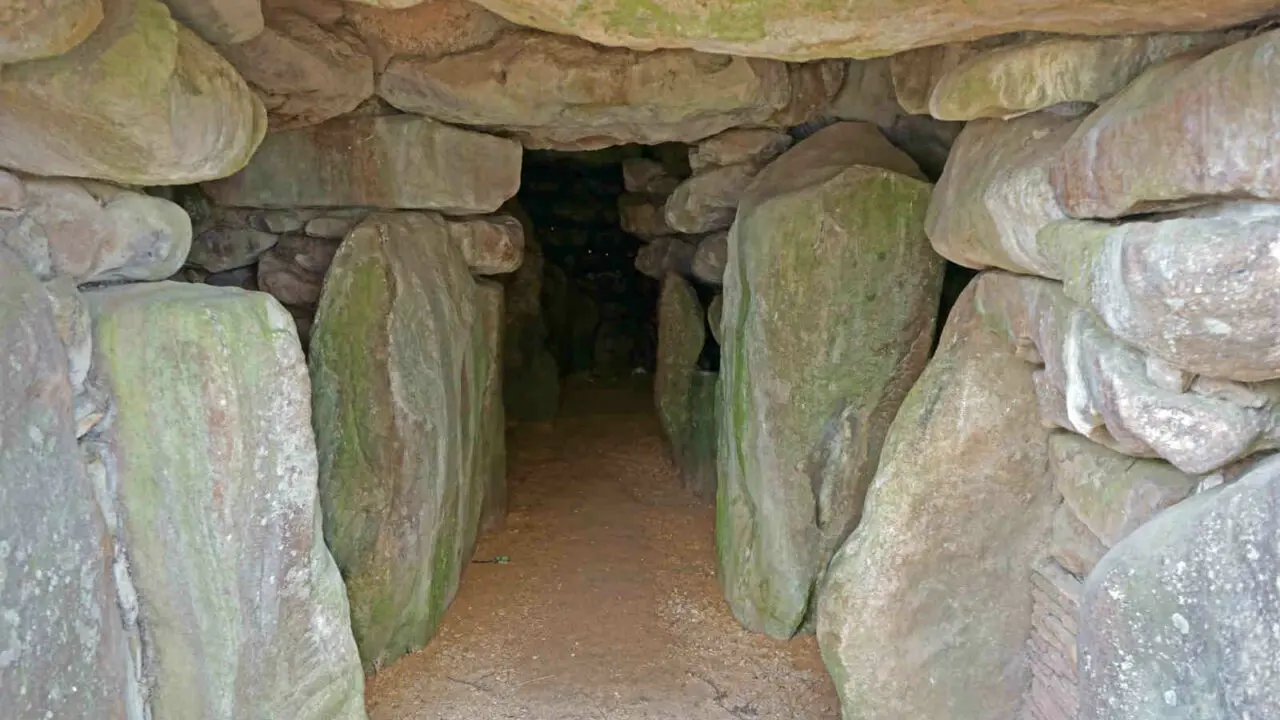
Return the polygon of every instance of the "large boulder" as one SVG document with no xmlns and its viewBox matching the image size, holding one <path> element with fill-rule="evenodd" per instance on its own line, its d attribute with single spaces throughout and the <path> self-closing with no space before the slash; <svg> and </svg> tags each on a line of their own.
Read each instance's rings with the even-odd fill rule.
<svg viewBox="0 0 1280 720">
<path fill-rule="evenodd" d="M 232 67 L 193 33 L 172 20 L 166 7 L 155 0 L 106 0 L 106 16 L 92 36 L 65 55 L 7 66 L 0 78 L 0 165 L 40 175 L 88 177 L 135 185 L 185 184 L 226 176 L 243 167 L 261 141 L 266 130 L 265 110 Z"/>
<path fill-rule="evenodd" d="M 1280 717 L 1280 552 L 1280 459 L 1270 458 L 1236 482 L 1196 496 L 1170 508 L 1116 546 L 1101 561 L 1086 582 L 1080 620 L 1081 720 L 1122 720 L 1262 718 Z"/>
<path fill-rule="evenodd" d="M 626 232 L 646 241 L 673 234 L 674 230 L 668 226 L 664 215 L 665 199 L 648 195 L 632 193 L 626 193 L 618 196 L 618 211 L 621 228 Z"/>
<path fill-rule="evenodd" d="M 695 174 L 713 167 L 751 163 L 761 165 L 770 161 L 787 150 L 793 143 L 791 136 L 782 130 L 767 128 L 736 128 L 719 134 L 698 143 L 689 149 L 689 165 Z"/>
<path fill-rule="evenodd" d="M 86 473 L 77 444 L 67 352 L 60 338 L 51 301 L 41 284 L 11 252 L 0 247 L 0 356 L 0 520 L 5 528 L 0 546 L 0 606 L 6 609 L 0 632 L 0 688 L 5 689 L 5 714 L 17 720 L 37 720 L 50 717 L 123 719 L 131 716 L 126 708 L 141 711 L 143 688 L 135 681 L 141 669 L 129 649 L 139 639 L 127 631 L 119 604 L 128 604 L 129 588 L 118 588 L 115 574 L 116 549 L 103 513 L 113 511 L 108 497 L 100 498 Z M 118 579 L 128 582 L 127 572 Z"/>
<path fill-rule="evenodd" d="M 364 718 L 363 680 L 349 624 L 342 579 L 324 542 L 317 493 L 317 470 L 306 364 L 289 314 L 268 296 L 236 289 L 178 283 L 152 283 L 93 290 L 85 294 L 94 318 L 95 362 L 108 378 L 116 409 L 99 437 L 120 503 L 120 534 L 127 549 L 129 573 L 139 597 L 138 618 L 146 640 L 151 708 L 155 717 L 235 717 Z"/>
<path fill-rule="evenodd" d="M 664 208 L 664 219 L 667 226 L 679 233 L 696 234 L 727 229 L 732 225 L 740 199 L 758 172 L 759 166 L 752 163 L 743 163 L 721 167 L 714 167 L 697 174 L 680 184 L 667 199 Z"/>
<path fill-rule="evenodd" d="M 4 21 L 0 26 L 0 65 L 53 56 L 65 53 L 88 37 L 103 19 L 102 0 L 5 0 L 2 9 Z"/>
<path fill-rule="evenodd" d="M 869 0 L 836 4 L 825 0 L 766 0 L 746 6 L 736 3 L 709 5 L 672 0 L 657 0 L 639 4 L 615 0 L 605 0 L 584 6 L 575 0 L 478 0 L 479 4 L 517 23 L 553 32 L 577 35 L 595 43 L 644 49 L 686 47 L 712 52 L 801 60 L 835 57 L 876 57 L 914 48 L 1024 30 L 1032 30 L 1087 35 L 1123 34 L 1169 30 L 1194 30 L 1230 26 L 1274 13 L 1273 0 L 1228 0 L 1214 5 L 1210 13 L 1199 0 L 1154 0 L 1150 2 L 1117 4 L 1114 0 L 1001 0 L 979 3 L 968 0 Z"/>
<path fill-rule="evenodd" d="M 449 240 L 446 220 L 430 213 L 373 214 L 348 235 L 329 270 L 312 334 L 310 349 L 315 424 L 320 461 L 320 490 L 327 540 L 347 584 L 353 630 L 366 671 L 375 669 L 428 643 L 453 596 L 477 532 L 487 479 L 477 474 L 476 449 L 483 410 L 482 345 L 477 327 L 476 288 L 460 249 Z"/>
<path fill-rule="evenodd" d="M 172 13 L 175 19 L 194 31 L 209 43 L 217 45 L 240 43 L 250 40 L 263 31 L 264 21 L 261 0 L 163 0 Z"/>
<path fill-rule="evenodd" d="M 1069 215 L 1081 218 L 1109 218 L 1199 202 L 1212 197 L 1280 199 L 1280 89 L 1272 80 L 1280 71 L 1280 31 L 1272 31 L 1197 59 L 1193 53 L 1152 68 L 1089 116 L 1064 146 L 1052 173 L 1052 183 Z"/>
<path fill-rule="evenodd" d="M 728 260 L 728 232 L 719 232 L 706 236 L 699 241 L 692 262 L 691 271 L 693 276 L 701 282 L 713 285 L 721 285 Z"/>
<path fill-rule="evenodd" d="M 209 195 L 220 205 L 270 208 L 368 206 L 387 209 L 430 209 L 456 214 L 492 213 L 518 190 L 522 150 L 516 141 L 475 133 L 414 116 L 363 117 L 343 117 L 312 127 L 270 134 L 244 170 L 231 177 L 204 185 Z"/>
<path fill-rule="evenodd" d="M 724 280 L 720 394 L 719 486 L 716 534 L 721 583 L 734 613 L 749 628 L 783 638 L 797 632 L 811 611 L 814 592 L 829 559 L 860 519 L 863 498 L 876 465 L 884 436 L 899 404 L 928 359 L 942 277 L 942 259 L 932 253 L 922 228 L 930 185 L 879 165 L 878 161 L 905 169 L 915 166 L 878 135 L 857 124 L 837 124 L 814 135 L 764 169 L 744 201 L 730 236 L 728 268 Z"/>
<path fill-rule="evenodd" d="M 467 0 L 425 0 L 406 8 L 385 8 L 351 2 L 346 4 L 343 18 L 363 40 L 373 57 L 376 68 L 381 71 L 394 56 L 411 56 L 427 59 L 436 59 L 489 44 L 499 33 L 514 27 L 504 19 Z"/>
<path fill-rule="evenodd" d="M 658 341 L 656 371 L 654 378 L 655 407 L 673 459 L 687 487 L 699 496 L 708 499 L 714 498 L 716 489 L 714 413 L 714 375 L 709 384 L 699 378 L 697 364 L 706 339 L 704 312 L 693 286 L 680 275 L 669 273 L 663 280 L 658 305 Z"/>
<path fill-rule="evenodd" d="M 521 265 L 524 249 L 524 230 L 519 220 L 506 214 L 458 221 L 450 221 L 448 230 L 451 240 L 459 246 L 468 265 L 475 275 L 493 275 L 513 272 Z"/>
<path fill-rule="evenodd" d="M 1031 675 L 1024 649 L 1032 626 L 1032 568 L 1042 555 L 1056 500 L 1045 469 L 1047 432 L 1039 423 L 1030 366 L 1017 357 L 1010 342 L 984 328 L 976 312 L 976 300 L 970 288 L 955 305 L 934 358 L 902 404 L 885 443 L 861 523 L 832 561 L 818 608 L 818 640 L 826 666 L 835 680 L 845 718 L 864 720 L 918 720 L 922 718 L 973 718 L 1014 720 Z"/>
</svg>

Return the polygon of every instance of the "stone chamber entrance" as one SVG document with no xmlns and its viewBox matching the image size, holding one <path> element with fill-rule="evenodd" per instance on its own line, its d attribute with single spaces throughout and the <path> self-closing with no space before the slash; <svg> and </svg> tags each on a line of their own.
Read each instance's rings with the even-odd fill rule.
<svg viewBox="0 0 1280 720">
<path fill-rule="evenodd" d="M 0 715 L 18 720 L 668 720 L 1232 720 L 1280 718 L 1280 197 L 1280 34 L 1273 0 L 964 3 L 941 0 L 716 3 L 521 0 L 0 0 Z"/>
</svg>

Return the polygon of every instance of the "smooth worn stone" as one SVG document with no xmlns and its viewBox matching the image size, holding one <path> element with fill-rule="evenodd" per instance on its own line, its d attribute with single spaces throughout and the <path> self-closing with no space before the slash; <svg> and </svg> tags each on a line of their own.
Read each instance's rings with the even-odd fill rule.
<svg viewBox="0 0 1280 720">
<path fill-rule="evenodd" d="M 379 82 L 378 94 L 397 108 L 455 124 L 498 128 L 521 139 L 528 147 L 578 149 L 620 144 L 699 140 L 737 125 L 763 123 L 791 101 L 791 83 L 786 65 L 773 61 L 675 51 L 644 54 L 624 49 L 595 46 L 573 38 L 521 31 L 504 35 L 491 45 L 434 60 L 400 56 L 391 62 Z"/>
<path fill-rule="evenodd" d="M 907 175 L 867 164 L 889 144 L 876 134 L 863 136 L 856 123 L 830 127 L 805 140 L 762 171 L 743 203 L 729 239 L 728 267 L 724 279 L 720 392 L 719 489 L 716 532 L 721 584 L 734 614 L 750 629 L 783 638 L 795 634 L 812 611 L 814 593 L 831 556 L 857 524 L 885 434 L 900 402 L 928 360 L 942 278 L 942 262 L 930 249 L 922 225 L 931 186 Z M 894 163 L 902 167 L 911 163 L 903 156 Z"/>
<path fill-rule="evenodd" d="M 25 190 L 22 180 L 15 174 L 0 170 L 0 210 L 19 210 L 25 205 Z"/>
<path fill-rule="evenodd" d="M 723 314 L 723 294 L 715 296 L 708 306 L 707 315 L 707 321 L 716 344 L 722 342 L 721 335 L 721 326 Z"/>
<path fill-rule="evenodd" d="M 409 7 L 394 9 L 369 6 L 352 2 L 345 5 L 345 20 L 364 41 L 374 59 L 375 66 L 380 72 L 394 56 L 412 56 L 425 59 L 435 59 L 480 47 L 491 42 L 501 33 L 514 27 L 504 19 L 467 0 L 424 0 Z"/>
<path fill-rule="evenodd" d="M 432 213 L 372 214 L 345 239 L 328 273 L 311 337 L 310 352 L 315 427 L 320 460 L 320 495 L 325 517 L 325 536 L 347 584 L 352 627 L 366 672 L 377 669 L 429 642 L 453 596 L 476 536 L 489 479 L 480 475 L 476 444 L 482 437 L 483 394 L 481 333 L 477 330 L 476 286 L 459 248 L 449 240 L 446 220 Z"/>
<path fill-rule="evenodd" d="M 48 293 L 15 255 L 0 247 L 0 354 L 0 485 L 0 516 L 5 528 L 0 546 L 0 605 L 4 610 L 3 640 L 0 645 L 0 686 L 5 693 L 5 716 L 21 720 L 38 720 L 51 717 L 124 719 L 143 707 L 140 661 L 129 651 L 139 641 L 120 613 L 121 604 L 136 612 L 127 591 L 116 585 L 114 546 L 100 502 L 113 503 L 105 486 L 96 489 L 80 463 L 67 356 Z M 127 572 L 118 577 L 128 583 Z"/>
<path fill-rule="evenodd" d="M 624 186 L 627 192 L 663 196 L 669 195 L 681 181 L 668 173 L 667 169 L 661 162 L 647 158 L 625 158 L 622 163 L 622 167 Z"/>
<path fill-rule="evenodd" d="M 728 232 L 721 232 L 708 235 L 700 240 L 693 258 L 691 270 L 694 277 L 702 282 L 714 285 L 721 285 L 728 259 Z"/>
<path fill-rule="evenodd" d="M 1050 440 L 1050 466 L 1056 489 L 1063 495 L 1065 503 L 1086 526 L 1108 547 L 1112 547 L 1163 510 L 1185 499 L 1194 489 L 1199 479 L 1181 472 L 1167 464 L 1156 460 L 1137 459 L 1117 453 L 1079 436 L 1067 433 L 1055 433 Z"/>
<path fill-rule="evenodd" d="M 1280 716 L 1280 591 L 1280 459 L 1272 457 L 1234 483 L 1194 496 L 1165 511 L 1111 550 L 1088 578 L 1081 610 L 1080 659 L 1082 720 L 1152 720 L 1168 718 L 1264 718 Z"/>
<path fill-rule="evenodd" d="M 187 262 L 211 273 L 219 273 L 256 264 L 259 257 L 280 241 L 277 234 L 260 230 L 255 227 L 253 211 L 219 208 L 207 216 L 195 229 Z"/>
<path fill-rule="evenodd" d="M 969 58 L 939 77 L 929 99 L 928 113 L 941 120 L 966 121 L 981 118 L 1005 118 L 1070 102 L 1098 103 L 1117 93 L 1148 67 L 1187 51 L 1212 49 L 1246 37 L 1241 33 L 1203 33 L 1138 35 L 1114 37 L 1050 37 L 1035 39 L 989 50 Z"/>
<path fill-rule="evenodd" d="M 520 177 L 521 149 L 518 142 L 464 130 L 414 116 L 338 118 L 318 126 L 270 134 L 247 167 L 231 178 L 203 185 L 206 192 L 220 205 L 271 208 L 365 206 L 392 209 L 428 209 L 457 214 L 491 213 L 517 192 Z"/>
<path fill-rule="evenodd" d="M 667 225 L 664 212 L 665 199 L 648 195 L 626 193 L 618 197 L 618 209 L 620 224 L 623 230 L 646 241 L 673 234 L 675 231 Z"/>
<path fill-rule="evenodd" d="M 829 115 L 840 120 L 870 122 L 883 128 L 891 126 L 906 112 L 899 103 L 894 88 L 892 71 L 889 58 L 878 58 L 869 60 L 847 60 L 846 79 L 844 85 L 826 110 Z"/>
<path fill-rule="evenodd" d="M 585 6 L 572 0 L 476 0 L 480 4 L 516 23 L 552 32 L 576 35 L 595 43 L 644 49 L 683 47 L 711 52 L 799 60 L 835 57 L 880 57 L 915 48 L 1025 30 L 1084 35 L 1105 35 L 1225 27 L 1270 15 L 1276 10 L 1273 0 L 1222 0 L 1209 11 L 1199 0 L 1155 0 L 1143 3 L 1117 3 L 1112 0 L 1001 0 L 979 3 L 968 0 L 869 0 L 853 3 L 833 3 L 822 0 L 769 0 L 749 5 L 737 3 L 710 5 L 664 0 L 638 4 L 615 0 L 604 0 Z"/>
<path fill-rule="evenodd" d="M 319 301 L 324 278 L 340 245 L 340 240 L 329 240 L 296 235 L 286 235 L 281 237 L 279 242 L 261 256 L 257 263 L 257 285 L 260 290 L 270 294 L 283 304 L 291 306 L 315 306 Z"/>
<path fill-rule="evenodd" d="M 106 0 L 106 16 L 91 37 L 69 52 L 58 57 L 6 66 L 0 80 L 0 166 L 40 175 L 87 177 L 134 185 L 164 185 L 187 184 L 229 175 L 244 166 L 262 139 L 266 129 L 265 110 L 229 63 L 190 31 L 171 20 L 167 8 L 155 0 Z"/>
<path fill-rule="evenodd" d="M 668 449 L 686 487 L 703 499 L 713 499 L 716 492 L 716 438 L 714 428 L 714 375 L 709 383 L 699 378 L 697 365 L 705 340 L 704 312 L 693 286 L 680 275 L 669 273 L 664 277 L 658 304 L 658 341 L 656 371 L 654 377 L 654 400 Z"/>
<path fill-rule="evenodd" d="M 1214 197 L 1280 199 L 1280 89 L 1271 81 L 1280 71 L 1280 31 L 1273 30 L 1197 59 L 1191 54 L 1152 68 L 1089 116 L 1064 146 L 1052 171 L 1052 183 L 1069 216 L 1080 218 L 1110 218 L 1200 202 Z"/>
<path fill-rule="evenodd" d="M 374 94 L 373 63 L 358 36 L 348 29 L 336 26 L 321 26 L 303 14 L 287 10 L 268 11 L 266 29 L 248 41 L 219 48 L 223 54 L 255 90 L 265 105 L 273 131 L 310 126 L 351 111 Z"/>
<path fill-rule="evenodd" d="M 691 275 L 692 262 L 696 251 L 696 245 L 682 238 L 668 236 L 655 239 L 640 249 L 636 256 L 635 267 L 638 271 L 647 276 L 659 281 L 669 273 L 675 273 L 685 276 Z"/>
<path fill-rule="evenodd" d="M 695 174 L 714 167 L 750 163 L 765 164 L 786 151 L 793 143 L 791 136 L 780 130 L 765 128 L 732 129 L 702 141 L 691 147 L 689 151 L 689 164 Z"/>
<path fill-rule="evenodd" d="M 869 492 L 862 522 L 833 559 L 819 601 L 817 629 L 823 660 L 836 681 L 844 715 L 881 720 L 919 720 L 923 718 L 1015 718 L 1030 676 L 1025 647 L 1032 623 L 1032 568 L 1041 558 L 1057 501 L 1045 472 L 1047 432 L 1038 421 L 1031 371 L 1005 339 L 985 329 L 977 313 L 977 300 L 971 285 L 954 306 L 934 356 L 896 414 Z"/>
<path fill-rule="evenodd" d="M 1048 546 L 1048 555 L 1069 572 L 1079 578 L 1087 576 L 1109 549 L 1076 515 L 1074 511 L 1064 503 L 1055 510 Z"/>
<path fill-rule="evenodd" d="M 307 368 L 290 316 L 269 296 L 236 289 L 166 282 L 99 289 L 84 293 L 94 318 L 95 364 L 105 371 L 116 408 L 102 437 L 120 503 L 120 533 L 128 554 L 128 568 L 139 597 L 138 618 L 145 638 L 153 717 L 233 717 L 364 718 L 363 679 L 350 628 L 342 579 L 323 540 L 317 494 L 316 450 L 311 425 Z"/>
<path fill-rule="evenodd" d="M 936 251 L 951 261 L 975 269 L 995 267 L 1015 272 L 1057 278 L 1062 277 L 1058 265 L 1041 254 L 1035 233 L 1045 225 L 1067 217 L 1049 182 L 1049 173 L 1057 152 L 1080 122 L 1048 113 L 1036 113 L 1007 121 L 988 119 L 968 123 L 957 139 L 930 204 L 926 228 Z"/>
<path fill-rule="evenodd" d="M 895 54 L 888 58 L 892 82 L 897 100 L 905 111 L 913 115 L 929 115 L 931 98 L 935 87 L 942 77 L 966 62 L 987 52 L 1019 41 L 1039 37 L 1034 34 L 1018 34 L 984 38 L 975 41 L 935 45 Z"/>
<path fill-rule="evenodd" d="M 504 206 L 503 210 L 520 221 L 523 229 L 524 249 L 522 262 L 515 272 L 501 277 L 505 291 L 505 313 L 503 347 L 503 405 L 507 417 L 516 422 L 545 422 L 553 419 L 559 408 L 560 375 L 557 361 L 548 348 L 548 329 L 543 306 L 545 260 L 528 214 L 514 201 Z"/>
<path fill-rule="evenodd" d="M 193 243 L 190 218 L 182 208 L 170 201 L 103 183 L 65 179 L 27 178 L 25 183 L 23 208 L 13 212 L 0 211 L 0 245 L 8 246 L 27 262 L 29 268 L 43 278 L 66 276 L 76 283 L 159 280 L 173 275 L 182 265 Z"/>
<path fill-rule="evenodd" d="M 0 16 L 5 20 L 0 25 L 0 65 L 53 56 L 65 53 L 86 39 L 104 18 L 101 0 L 6 0 L 0 8 Z"/>
<path fill-rule="evenodd" d="M 1039 235 L 1041 254 L 1054 260 L 1065 283 L 1066 294 L 1081 304 L 1092 308 L 1114 334 L 1179 370 L 1245 382 L 1280 378 L 1280 321 L 1274 310 L 1280 303 L 1280 204 L 1242 203 L 1201 209 L 1181 217 L 1117 225 L 1085 221 L 1065 221 L 1047 226 Z"/>
<path fill-rule="evenodd" d="M 176 20 L 195 32 L 208 43 L 219 45 L 241 43 L 251 39 L 263 32 L 264 22 L 261 0 L 163 0 Z"/>
<path fill-rule="evenodd" d="M 680 233 L 695 234 L 727 229 L 732 225 L 740 199 L 758 172 L 759 166 L 749 163 L 712 168 L 694 176 L 680 184 L 667 200 L 664 206 L 664 216 L 667 226 Z"/>
<path fill-rule="evenodd" d="M 524 230 L 518 219 L 505 214 L 462 221 L 448 221 L 448 233 L 451 241 L 458 245 L 471 271 L 478 275 L 493 275 L 513 272 L 519 267 L 523 257 L 524 245 Z"/>
<path fill-rule="evenodd" d="M 506 474 L 506 422 L 503 404 L 503 367 L 505 312 L 504 286 L 494 280 L 478 280 L 476 292 L 476 326 L 483 354 L 477 357 L 482 401 L 480 424 L 480 440 L 473 444 L 478 454 L 476 474 L 485 483 L 484 502 L 480 522 L 480 529 L 487 532 L 500 528 L 504 523 L 508 508 L 508 498 Z"/>
<path fill-rule="evenodd" d="M 316 238 L 333 239 L 341 239 L 355 227 L 369 213 L 361 208 L 352 210 L 341 210 L 318 215 L 308 220 L 304 225 L 305 234 Z"/>
</svg>

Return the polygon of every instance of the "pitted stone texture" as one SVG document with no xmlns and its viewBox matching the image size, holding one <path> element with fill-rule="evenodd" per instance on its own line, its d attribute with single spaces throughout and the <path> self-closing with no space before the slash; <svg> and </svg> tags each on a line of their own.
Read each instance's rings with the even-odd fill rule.
<svg viewBox="0 0 1280 720">
<path fill-rule="evenodd" d="M 515 194 L 520 182 L 521 146 L 514 141 L 464 130 L 414 116 L 338 118 L 318 126 L 270 134 L 247 167 L 235 176 L 203 186 L 210 196 L 221 205 L 271 208 L 368 206 L 389 209 L 429 209 L 458 214 L 489 213 Z"/>
<path fill-rule="evenodd" d="M 34 273 L 46 279 L 56 276 L 69 278 L 76 283 L 159 280 L 175 274 L 185 261 L 192 244 L 191 220 L 182 208 L 167 200 L 98 182 L 55 179 L 27 178 L 24 183 L 22 207 L 15 211 L 0 210 L 0 243 L 17 253 Z"/>
<path fill-rule="evenodd" d="M 267 109 L 272 130 L 276 131 L 313 125 L 351 111 L 374 94 L 373 63 L 358 36 L 348 29 L 337 26 L 324 27 L 299 12 L 273 9 L 267 12 L 266 29 L 247 41 L 223 47 L 219 50 L 255 90 Z"/>
<path fill-rule="evenodd" d="M 67 356 L 46 290 L 12 253 L 0 247 L 0 345 L 4 356 L 0 366 L 0 518 L 5 528 L 0 545 L 0 690 L 5 695 L 5 715 L 19 720 L 42 720 L 50 717 L 122 720 L 142 711 L 141 687 L 136 682 L 139 667 L 130 650 L 137 645 L 120 613 L 113 567 L 115 549 L 103 513 L 115 511 L 105 486 L 94 488 L 82 465 L 77 445 Z"/>
<path fill-rule="evenodd" d="M 137 590 L 149 674 L 154 680 L 149 699 L 154 717 L 235 717 L 364 718 L 363 679 L 350 629 L 342 579 L 323 541 L 316 488 L 317 472 L 306 366 L 290 317 L 270 296 L 233 289 L 180 283 L 154 283 L 93 290 L 85 294 L 94 318 L 95 362 L 107 375 L 116 408 L 104 434 L 108 474 L 119 494 L 121 534 L 128 553 L 129 571 Z"/>
<path fill-rule="evenodd" d="M 667 223 L 664 215 L 665 199 L 653 196 L 628 193 L 618 197 L 618 211 L 622 230 L 646 241 L 676 233 Z"/>
<path fill-rule="evenodd" d="M 1047 431 L 1039 425 L 1030 369 L 1016 355 L 1007 341 L 982 327 L 971 285 L 953 308 L 936 353 L 898 411 L 882 450 L 861 523 L 833 559 L 819 600 L 817 632 L 824 661 L 836 682 L 845 716 L 881 720 L 920 720 L 924 718 L 985 718 L 1013 720 L 1031 676 L 1024 646 L 1032 627 L 1032 568 L 1042 554 L 1056 499 L 1045 471 Z"/>
<path fill-rule="evenodd" d="M 186 184 L 226 176 L 245 166 L 266 131 L 265 110 L 228 62 L 193 33 L 172 20 L 166 7 L 155 0 L 107 0 L 105 18 L 91 37 L 66 54 L 53 58 L 6 66 L 0 81 L 0 166 L 40 175 L 87 177 L 134 185 Z"/>
<path fill-rule="evenodd" d="M 504 19 L 467 0 L 424 0 L 409 7 L 395 9 L 351 3 L 345 5 L 345 20 L 365 42 L 380 72 L 394 56 L 412 56 L 425 59 L 436 59 L 482 46 L 491 42 L 501 33 L 514 27 Z"/>
<path fill-rule="evenodd" d="M 1066 218 L 1049 181 L 1049 172 L 1058 151 L 1080 121 L 1045 113 L 1037 113 L 1007 121 L 986 119 L 968 123 L 957 138 L 930 204 L 926 228 L 936 251 L 957 264 L 977 269 L 991 267 L 1054 278 L 1062 277 L 1057 265 L 1038 251 L 1036 231 L 1053 221 Z"/>
<path fill-rule="evenodd" d="M 1080 304 L 1091 307 L 1114 334 L 1180 370 L 1233 380 L 1256 381 L 1280 378 L 1280 320 L 1275 311 L 1280 305 L 1280 204 L 1242 203 L 1199 209 L 1174 218 L 1116 225 L 1084 221 L 1064 221 L 1047 226 L 1039 235 L 1040 253 L 1061 269 L 1052 275 L 1064 278 L 1066 293 Z"/>
<path fill-rule="evenodd" d="M 264 21 L 261 0 L 163 0 L 176 20 L 197 33 L 207 42 L 217 45 L 235 44 L 250 40 L 263 31 Z"/>
<path fill-rule="evenodd" d="M 314 412 L 320 463 L 320 495 L 325 517 L 325 536 L 346 582 L 351 605 L 352 627 L 366 671 L 378 668 L 428 643 L 453 597 L 476 536 L 489 479 L 482 476 L 475 443 L 480 442 L 485 391 L 483 334 L 477 327 L 476 287 L 459 248 L 449 240 L 446 220 L 432 213 L 372 214 L 345 239 L 327 276 L 310 346 Z"/>
<path fill-rule="evenodd" d="M 1280 90 L 1272 80 L 1280 71 L 1280 31 L 1274 30 L 1197 59 L 1192 54 L 1152 68 L 1088 117 L 1065 145 L 1053 171 L 1052 182 L 1068 214 L 1080 218 L 1110 218 L 1200 202 L 1212 197 L 1280 199 Z"/>
<path fill-rule="evenodd" d="M 103 12 L 101 0 L 6 0 L 0 9 L 0 65 L 59 55 L 70 50 L 90 35 L 102 20 Z"/>
<path fill-rule="evenodd" d="M 722 284 L 725 271 L 728 260 L 728 232 L 721 232 L 706 236 L 699 241 L 693 260 L 691 269 L 694 277 L 702 282 L 714 285 Z"/>
<path fill-rule="evenodd" d="M 472 272 L 478 275 L 493 275 L 513 272 L 519 267 L 523 258 L 524 244 L 524 230 L 517 218 L 506 216 L 494 216 L 463 221 L 450 221 L 448 227 L 449 238 L 461 249 L 463 256 Z"/>
<path fill-rule="evenodd" d="M 681 183 L 667 199 L 664 208 L 664 217 L 667 226 L 680 233 L 696 234 L 728 229 L 732 225 L 740 199 L 758 172 L 759 166 L 752 163 L 741 164 L 710 168 Z"/>
<path fill-rule="evenodd" d="M 698 375 L 697 365 L 705 340 L 704 312 L 693 286 L 681 276 L 671 273 L 664 278 L 658 305 L 658 339 L 657 364 L 654 379 L 654 402 L 670 452 L 687 488 L 707 500 L 716 495 L 716 449 L 714 387 L 714 375 L 709 383 Z"/>
<path fill-rule="evenodd" d="M 812 612 L 813 595 L 832 554 L 860 519 L 863 498 L 875 469 L 882 441 L 899 404 L 927 361 L 942 278 L 942 262 L 930 249 L 922 227 L 930 186 L 906 175 L 858 162 L 885 150 L 873 143 L 857 147 L 860 125 L 835 125 L 807 139 L 762 171 L 744 202 L 729 239 L 728 268 L 725 275 L 719 408 L 717 547 L 721 584 L 734 614 L 749 628 L 782 638 L 796 633 Z M 885 155 L 892 165 L 909 166 L 909 159 Z"/>
<path fill-rule="evenodd" d="M 689 164 L 694 173 L 698 173 L 713 167 L 748 163 L 765 164 L 786 151 L 793 143 L 791 136 L 780 130 L 765 128 L 745 129 L 739 128 L 726 131 L 698 143 L 689 149 Z"/>
<path fill-rule="evenodd" d="M 1193 497 L 1169 509 L 1112 549 L 1088 578 L 1081 615 L 1080 655 L 1082 720 L 1151 720 L 1171 718 L 1267 718 L 1280 716 L 1280 582 L 1280 459 L 1270 458 L 1232 484 Z"/>
</svg>

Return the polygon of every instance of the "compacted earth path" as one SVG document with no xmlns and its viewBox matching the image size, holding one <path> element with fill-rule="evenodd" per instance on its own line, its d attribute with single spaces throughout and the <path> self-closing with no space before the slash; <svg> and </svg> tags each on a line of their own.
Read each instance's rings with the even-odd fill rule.
<svg viewBox="0 0 1280 720">
<path fill-rule="evenodd" d="M 784 642 L 745 632 L 732 617 L 716 585 L 713 535 L 714 509 L 683 490 L 663 448 L 647 382 L 567 384 L 563 416 L 551 426 L 519 426 L 510 439 L 510 513 L 505 528 L 480 538 L 475 559 L 509 558 L 507 563 L 471 564 L 437 636 L 424 651 L 400 660 L 367 683 L 367 702 L 371 720 L 495 720 L 514 717 L 542 720 L 733 720 L 773 718 L 833 720 L 839 717 L 837 699 L 811 636 Z"/>
</svg>

